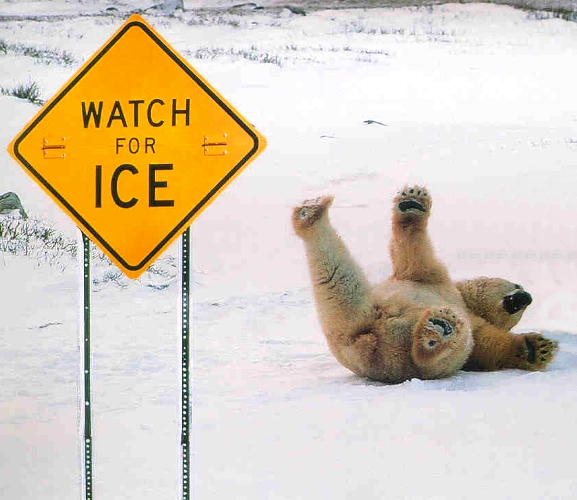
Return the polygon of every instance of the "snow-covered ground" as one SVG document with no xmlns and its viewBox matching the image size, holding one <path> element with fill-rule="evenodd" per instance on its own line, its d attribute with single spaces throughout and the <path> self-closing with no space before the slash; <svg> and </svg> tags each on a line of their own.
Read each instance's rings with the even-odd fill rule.
<svg viewBox="0 0 577 500">
<path fill-rule="evenodd" d="M 147 16 L 148 21 L 266 136 L 269 147 L 193 224 L 194 310 L 194 499 L 382 499 L 575 499 L 577 483 L 572 457 L 577 442 L 577 286 L 577 24 L 499 6 L 478 4 L 415 9 L 318 11 L 299 17 L 288 10 L 184 13 L 171 17 Z M 389 274 L 390 199 L 399 186 L 415 182 L 427 184 L 435 199 L 431 229 L 437 249 L 457 279 L 479 275 L 501 276 L 523 284 L 533 294 L 534 302 L 516 331 L 544 331 L 561 345 L 557 358 L 545 372 L 462 373 L 443 381 L 410 381 L 393 387 L 360 379 L 339 366 L 328 352 L 314 310 L 302 245 L 290 229 L 290 208 L 305 198 L 325 192 L 336 194 L 331 219 L 374 282 Z M 178 493 L 177 410 L 179 367 L 175 247 L 157 263 L 165 275 L 147 273 L 132 283 L 98 258 L 93 264 L 93 385 L 95 498 L 105 500 L 176 498 Z M 0 350 L 0 498 L 69 500 L 80 498 L 78 310 L 77 261 L 64 256 L 50 266 L 44 259 L 0 253 L 1 309 Z M 0 52 L 0 87 L 37 81 L 47 100 L 123 22 L 121 15 L 78 17 L 74 12 L 96 12 L 93 2 L 0 2 L 0 38 L 9 48 Z M 30 217 L 39 217 L 72 240 L 77 230 L 9 156 L 5 147 L 39 107 L 10 96 L 0 96 L 0 192 L 17 191 Z M 25 44 L 64 51 L 73 56 L 70 65 L 23 55 L 13 48 Z M 1 15 L 67 13 L 54 20 L 15 19 Z"/>
</svg>

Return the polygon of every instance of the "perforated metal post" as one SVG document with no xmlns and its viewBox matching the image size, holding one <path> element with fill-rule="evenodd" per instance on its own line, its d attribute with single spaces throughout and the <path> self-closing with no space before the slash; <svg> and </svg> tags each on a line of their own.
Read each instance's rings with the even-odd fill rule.
<svg viewBox="0 0 577 500">
<path fill-rule="evenodd" d="M 83 487 L 85 496 L 85 500 L 93 500 L 93 488 L 92 465 L 93 461 L 92 444 L 91 399 L 91 382 L 90 363 L 91 359 L 90 338 L 90 241 L 84 233 L 82 233 L 83 253 L 82 267 L 83 285 L 83 337 L 82 348 L 83 354 L 82 358 L 83 366 L 83 411 L 84 415 L 83 450 L 83 472 L 84 480 Z"/>
<path fill-rule="evenodd" d="M 181 344 L 182 351 L 181 362 L 181 450 L 182 472 L 182 496 L 183 500 L 189 500 L 191 497 L 191 464 L 190 441 L 191 408 L 190 405 L 190 313 L 191 309 L 190 298 L 190 228 L 187 228 L 182 237 L 181 274 L 181 280 L 182 284 L 181 293 L 181 327 L 182 331 Z"/>
</svg>

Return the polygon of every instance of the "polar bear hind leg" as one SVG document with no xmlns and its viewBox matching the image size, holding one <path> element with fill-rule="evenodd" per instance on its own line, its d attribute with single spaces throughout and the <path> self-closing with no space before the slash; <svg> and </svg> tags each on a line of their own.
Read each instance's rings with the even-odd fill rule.
<svg viewBox="0 0 577 500">
<path fill-rule="evenodd" d="M 304 242 L 318 315 L 322 326 L 330 346 L 347 344 L 352 345 L 358 340 L 362 340 L 361 344 L 371 348 L 374 344 L 369 338 L 359 339 L 359 333 L 367 329 L 367 325 L 374 320 L 375 311 L 371 294 L 371 287 L 366 277 L 331 224 L 328 215 L 328 210 L 333 201 L 332 197 L 326 196 L 311 200 L 306 200 L 299 206 L 293 209 L 292 220 L 294 231 Z"/>
<path fill-rule="evenodd" d="M 473 345 L 470 329 L 467 323 L 457 312 L 450 308 L 432 308 L 425 311 L 413 329 L 412 357 L 415 364 L 418 368 L 422 379 L 432 379 L 445 377 L 454 373 L 462 367 L 471 352 Z"/>
</svg>

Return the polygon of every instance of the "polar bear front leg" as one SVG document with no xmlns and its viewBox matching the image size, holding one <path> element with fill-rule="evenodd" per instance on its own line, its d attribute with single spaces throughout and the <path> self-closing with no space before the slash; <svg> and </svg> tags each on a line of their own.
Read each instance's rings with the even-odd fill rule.
<svg viewBox="0 0 577 500">
<path fill-rule="evenodd" d="M 423 283 L 441 283 L 450 281 L 448 272 L 444 264 L 437 259 L 427 231 L 427 225 L 432 205 L 432 200 L 426 188 L 419 186 L 403 188 L 393 200 L 392 232 L 390 246 L 390 254 L 393 266 L 393 279 L 416 281 Z"/>
<path fill-rule="evenodd" d="M 474 348 L 464 368 L 465 370 L 482 371 L 491 371 L 503 369 L 519 369 L 533 371 L 544 369 L 553 359 L 558 349 L 558 343 L 548 339 L 537 333 L 517 334 L 497 328 L 490 324 L 483 322 L 473 327 Z"/>
<path fill-rule="evenodd" d="M 440 308 L 432 308 L 425 310 L 413 330 L 412 347 L 412 358 L 423 379 L 435 379 L 450 376 L 463 367 L 473 347 L 472 333 L 467 320 L 450 307 Z"/>
<path fill-rule="evenodd" d="M 305 201 L 293 209 L 292 220 L 294 231 L 304 242 L 318 315 L 322 326 L 329 343 L 347 343 L 347 337 L 352 343 L 359 333 L 372 318 L 374 312 L 370 291 L 370 285 L 364 273 L 355 261 L 328 218 L 328 210 L 333 201 L 333 197 L 327 196 Z"/>
</svg>

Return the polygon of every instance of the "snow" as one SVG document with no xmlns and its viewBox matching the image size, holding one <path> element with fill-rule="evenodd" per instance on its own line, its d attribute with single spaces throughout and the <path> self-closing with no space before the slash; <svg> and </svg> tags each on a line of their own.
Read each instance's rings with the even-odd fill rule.
<svg viewBox="0 0 577 500">
<path fill-rule="evenodd" d="M 577 416 L 577 229 L 576 225 L 577 83 L 577 24 L 495 5 L 473 4 L 423 8 L 317 11 L 303 17 L 280 10 L 238 14 L 185 12 L 172 17 L 146 16 L 153 26 L 268 139 L 268 148 L 199 218 L 193 226 L 194 308 L 194 498 L 346 499 L 574 498 L 577 486 L 570 453 L 577 445 L 574 426 Z M 427 184 L 435 199 L 431 230 L 437 249 L 456 279 L 480 275 L 501 276 L 523 284 L 535 298 L 516 331 L 543 331 L 561 344 L 558 356 L 545 372 L 460 373 L 444 381 L 411 381 L 391 387 L 358 378 L 340 366 L 328 352 L 315 313 L 302 245 L 290 228 L 290 208 L 305 198 L 329 191 L 336 196 L 331 219 L 373 281 L 387 277 L 390 199 L 399 186 L 415 182 Z M 175 245 L 156 264 L 166 275 L 147 273 L 133 283 L 95 257 L 92 320 L 95 497 L 105 500 L 174 498 L 178 496 L 178 290 Z M 0 253 L 0 279 L 4 285 L 0 331 L 0 498 L 80 498 L 78 276 L 74 258 L 50 265 L 41 259 Z M 67 14 L 50 21 L 0 17 L 0 39 L 69 51 L 76 58 L 73 65 L 40 64 L 33 57 L 0 53 L 0 87 L 32 79 L 48 99 L 121 24 L 122 16 L 76 16 L 101 11 L 108 3 L 0 1 L 0 15 Z M 17 191 L 29 215 L 44 218 L 68 238 L 76 238 L 76 228 L 8 155 L 5 147 L 39 107 L 12 97 L 0 96 L 0 192 Z"/>
</svg>

